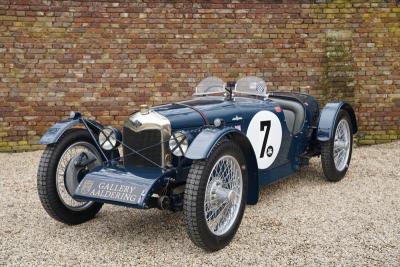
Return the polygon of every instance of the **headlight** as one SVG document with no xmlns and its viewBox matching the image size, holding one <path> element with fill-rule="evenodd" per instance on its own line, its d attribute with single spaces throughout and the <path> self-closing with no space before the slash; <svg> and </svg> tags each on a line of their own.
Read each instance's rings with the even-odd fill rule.
<svg viewBox="0 0 400 267">
<path fill-rule="evenodd" d="M 175 132 L 171 137 L 169 141 L 169 147 L 172 153 L 176 156 L 183 156 L 186 152 L 188 148 L 188 139 L 184 133 L 180 132 Z"/>
<path fill-rule="evenodd" d="M 121 140 L 121 133 L 116 129 L 112 127 L 108 126 L 107 126 L 100 131 L 99 136 L 99 143 L 103 150 L 111 150 L 115 148 L 120 144 Z"/>
</svg>

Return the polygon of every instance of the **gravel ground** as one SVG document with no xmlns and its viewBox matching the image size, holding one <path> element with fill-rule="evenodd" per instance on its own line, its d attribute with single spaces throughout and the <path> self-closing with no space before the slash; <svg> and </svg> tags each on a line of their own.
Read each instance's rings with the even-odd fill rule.
<svg viewBox="0 0 400 267">
<path fill-rule="evenodd" d="M 322 179 L 322 170 L 318 159 L 313 160 L 309 166 L 285 180 L 262 189 L 260 202 L 254 206 L 248 206 L 238 232 L 230 246 L 216 253 L 206 253 L 196 248 L 187 237 L 182 219 L 182 213 L 173 213 L 154 210 L 143 211 L 121 207 L 106 205 L 94 220 L 78 226 L 66 226 L 51 219 L 41 207 L 36 190 L 36 172 L 41 151 L 15 154 L 0 154 L 0 162 L 4 162 L 0 174 L 0 265 L 46 266 L 51 265 L 158 265 L 218 265 L 222 266 L 253 265 L 302 265 L 313 266 L 339 265 L 400 266 L 400 142 L 354 149 L 352 164 L 346 177 L 340 183 L 329 183 Z"/>
</svg>

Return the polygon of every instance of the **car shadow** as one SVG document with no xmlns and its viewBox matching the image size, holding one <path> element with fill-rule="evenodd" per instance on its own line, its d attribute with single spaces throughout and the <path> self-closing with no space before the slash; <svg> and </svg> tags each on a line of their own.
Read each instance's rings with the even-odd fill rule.
<svg viewBox="0 0 400 267">
<path fill-rule="evenodd" d="M 264 187 L 260 188 L 260 197 L 259 202 L 266 198 L 276 196 L 274 195 L 290 194 L 292 189 L 298 189 L 302 187 L 321 185 L 329 183 L 325 179 L 320 161 L 317 159 L 312 159 L 309 165 L 303 166 L 300 170 L 293 174 Z"/>
<path fill-rule="evenodd" d="M 166 243 L 174 241 L 182 243 L 187 239 L 186 231 L 183 218 L 183 213 L 181 212 L 162 211 L 157 209 L 143 210 L 139 210 L 121 207 L 111 207 L 113 208 L 100 213 L 93 222 L 96 226 L 96 228 L 101 227 L 102 231 L 93 233 L 99 239 L 106 243 L 110 243 L 110 241 L 120 241 L 122 239 L 129 243 L 142 246 L 146 246 L 146 244 L 161 243 Z"/>
</svg>

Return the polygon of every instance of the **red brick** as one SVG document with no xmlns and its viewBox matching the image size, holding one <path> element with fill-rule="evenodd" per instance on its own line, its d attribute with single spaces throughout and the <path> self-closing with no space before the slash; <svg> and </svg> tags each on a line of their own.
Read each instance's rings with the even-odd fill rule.
<svg viewBox="0 0 400 267">
<path fill-rule="evenodd" d="M 113 5 L 106 1 L 36 1 L 19 0 L 0 7 L 1 32 L 0 43 L 0 123 L 8 123 L 2 129 L 2 143 L 26 140 L 31 146 L 45 130 L 52 123 L 67 116 L 70 110 L 80 109 L 86 114 L 100 118 L 105 124 L 122 125 L 122 121 L 142 103 L 159 104 L 189 97 L 196 83 L 208 73 L 232 79 L 261 72 L 272 90 L 296 90 L 300 87 L 309 86 L 306 90 L 325 102 L 334 98 L 347 98 L 357 111 L 360 132 L 366 132 L 366 143 L 379 143 L 400 136 L 390 131 L 400 132 L 398 88 L 400 84 L 400 37 L 399 33 L 400 21 L 394 1 L 377 0 L 372 3 L 357 1 L 349 7 L 341 3 L 319 4 L 299 4 L 295 1 L 250 1 L 246 2 L 214 1 L 177 2 L 166 5 L 157 1 L 137 2 L 119 2 Z M 335 49 L 336 45 L 348 47 L 348 56 L 328 58 L 328 49 Z M 348 37 L 339 37 L 335 44 L 326 38 L 342 29 L 351 33 Z"/>
</svg>

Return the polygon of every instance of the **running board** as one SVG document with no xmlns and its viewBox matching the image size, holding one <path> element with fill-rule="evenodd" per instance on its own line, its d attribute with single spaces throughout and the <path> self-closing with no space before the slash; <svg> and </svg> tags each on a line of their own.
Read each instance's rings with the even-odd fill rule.
<svg viewBox="0 0 400 267">
<path fill-rule="evenodd" d="M 87 201 L 92 201 L 104 203 L 108 203 L 138 208 L 149 208 L 147 202 L 155 190 L 157 190 L 162 183 L 164 175 L 159 171 L 154 171 L 150 178 L 147 172 L 147 177 L 142 177 L 126 170 L 114 168 L 103 168 L 101 169 L 87 174 L 80 183 L 75 192 L 73 197 L 78 200 Z"/>
</svg>

